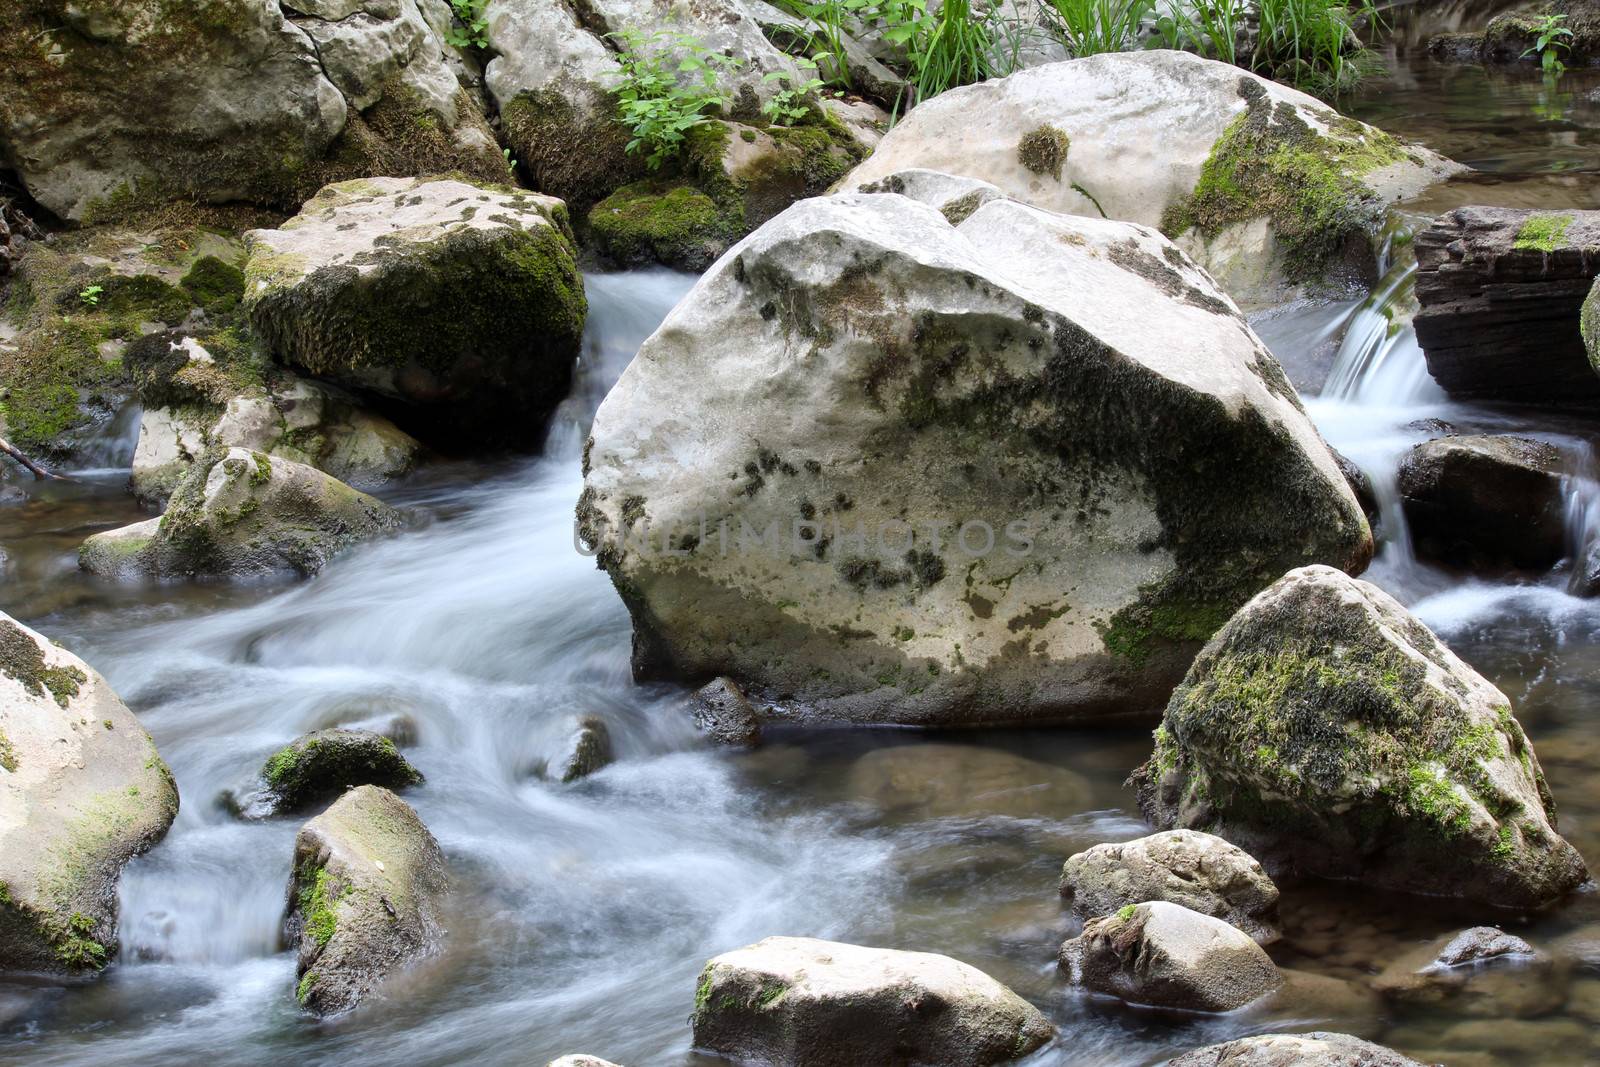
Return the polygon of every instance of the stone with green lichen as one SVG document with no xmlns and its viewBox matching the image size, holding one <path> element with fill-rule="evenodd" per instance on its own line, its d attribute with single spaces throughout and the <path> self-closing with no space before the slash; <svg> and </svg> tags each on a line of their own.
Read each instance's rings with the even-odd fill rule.
<svg viewBox="0 0 1600 1067">
<path fill-rule="evenodd" d="M 1370 532 L 1355 497 L 1275 360 L 1207 274 L 1155 231 L 1129 224 L 1049 213 L 969 182 L 894 171 L 889 190 L 804 199 L 767 223 L 714 265 L 620 378 L 595 417 L 578 525 L 633 614 L 638 677 L 732 678 L 775 719 L 953 726 L 1080 721 L 1155 712 L 1216 626 L 1288 569 L 1316 560 L 1359 570 L 1371 555 Z"/>
<path fill-rule="evenodd" d="M 244 305 L 251 322 L 277 358 L 309 374 L 386 401 L 397 420 L 431 442 L 528 445 L 542 439 L 543 419 L 567 393 L 587 309 L 565 206 L 553 197 L 457 181 L 375 178 L 329 185 L 281 228 L 250 232 Z"/>
<path fill-rule="evenodd" d="M 379 992 L 387 977 L 437 952 L 445 935 L 442 907 L 448 884 L 444 858 L 436 841 L 407 803 L 380 786 L 364 785 L 352 789 L 298 831 L 289 890 L 288 935 L 297 950 L 295 997 L 302 1008 L 318 1016 L 343 1014 Z"/>
<path fill-rule="evenodd" d="M 403 515 L 390 506 L 306 465 L 247 449 L 214 447 L 201 456 L 179 483 L 162 517 L 92 536 L 80 547 L 79 560 L 83 569 L 110 579 L 256 578 L 284 574 L 314 575 L 334 557 L 359 543 L 395 532 L 404 524 Z"/>
<path fill-rule="evenodd" d="M 366 730 L 330 729 L 310 732 L 272 755 L 262 767 L 261 776 L 265 794 L 264 801 L 253 814 L 278 814 L 298 810 L 353 786 L 371 784 L 393 789 L 419 784 L 424 778 L 406 759 L 391 739 Z"/>
<path fill-rule="evenodd" d="M 1290 573 L 1239 611 L 1203 651 L 1168 705 L 1153 757 L 1134 774 L 1142 809 L 1157 826 L 1198 828 L 1230 840 L 1259 858 L 1269 871 L 1358 881 L 1393 890 L 1457 897 L 1510 908 L 1538 908 L 1555 902 L 1587 878 L 1582 858 L 1555 830 L 1555 807 L 1532 749 L 1505 696 L 1448 650 L 1427 628 L 1384 592 L 1327 567 L 1307 567 Z"/>
<path fill-rule="evenodd" d="M 691 1021 L 695 1046 L 730 1059 L 789 1067 L 823 1067 L 832 1063 L 881 1064 L 913 1062 L 931 1067 L 980 1067 L 1021 1058 L 1052 1040 L 1056 1029 L 1037 1009 L 984 972 L 942 955 L 881 949 L 807 938 L 773 937 L 713 958 L 698 978 Z"/>
<path fill-rule="evenodd" d="M 0 972 L 68 974 L 98 971 L 115 959 L 117 948 L 117 881 L 125 862 L 159 842 L 177 813 L 177 790 L 149 735 L 101 676 L 80 659 L 0 613 L 0 811 L 7 814 L 0 822 Z"/>
<path fill-rule="evenodd" d="M 621 188 L 594 206 L 588 216 L 590 235 L 596 247 L 618 265 L 635 266 L 657 263 L 693 270 L 703 270 L 740 235 L 741 223 L 727 216 L 715 201 L 692 185 L 651 179 Z"/>
</svg>

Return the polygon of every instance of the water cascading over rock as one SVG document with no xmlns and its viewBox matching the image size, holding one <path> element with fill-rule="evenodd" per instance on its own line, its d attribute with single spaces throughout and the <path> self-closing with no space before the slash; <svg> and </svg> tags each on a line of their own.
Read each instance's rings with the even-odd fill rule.
<svg viewBox="0 0 1600 1067">
<path fill-rule="evenodd" d="M 1361 509 L 1276 362 L 1209 277 L 1155 231 L 1136 225 L 1057 215 L 998 196 L 973 207 L 967 192 L 940 208 L 896 194 L 843 195 L 799 203 L 729 251 L 645 344 L 598 412 L 586 455 L 579 527 L 634 616 L 636 674 L 705 681 L 726 675 L 787 712 L 817 719 L 918 724 L 1059 722 L 1150 711 L 1162 704 L 1201 643 L 1239 606 L 1290 568 L 1314 561 L 1361 570 L 1373 547 Z"/>
</svg>

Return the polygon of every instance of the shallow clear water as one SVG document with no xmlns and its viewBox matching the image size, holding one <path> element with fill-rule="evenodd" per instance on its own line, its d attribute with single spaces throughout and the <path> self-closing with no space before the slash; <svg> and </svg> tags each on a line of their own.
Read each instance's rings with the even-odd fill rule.
<svg viewBox="0 0 1600 1067">
<path fill-rule="evenodd" d="M 1135 1009 L 1069 992 L 1054 976 L 1055 948 L 1075 930 L 1055 891 L 1062 860 L 1084 846 L 1144 834 L 1123 779 L 1150 751 L 1146 730 L 1032 731 L 943 736 L 897 731 L 836 731 L 780 736 L 754 753 L 708 751 L 692 733 L 679 691 L 629 681 L 627 617 L 606 579 L 571 547 L 584 425 L 612 380 L 692 279 L 662 271 L 589 277 L 592 317 L 578 384 L 538 461 L 434 470 L 394 496 L 431 517 L 426 527 L 343 558 L 317 580 L 290 587 L 110 587 L 78 575 L 73 552 L 87 533 L 142 517 L 112 472 L 42 489 L 24 506 L 0 506 L 1 606 L 85 655 L 142 716 L 178 778 L 184 808 L 166 841 L 127 869 L 122 888 L 123 956 L 101 980 L 76 987 L 0 982 L 0 1063 L 75 1064 L 537 1064 L 563 1052 L 589 1051 L 635 1067 L 698 1063 L 687 1044 L 696 973 L 710 955 L 776 933 L 945 952 L 988 970 L 1042 1007 L 1063 1032 L 1029 1064 L 1142 1065 L 1226 1037 L 1279 1029 L 1344 1029 L 1449 1063 L 1585 1063 L 1600 1058 L 1600 950 L 1556 975 L 1513 974 L 1491 1017 L 1381 1008 L 1361 983 L 1408 946 L 1469 924 L 1499 919 L 1542 945 L 1579 930 L 1600 944 L 1600 897 L 1592 893 L 1535 922 L 1331 885 L 1286 890 L 1280 964 L 1336 981 L 1230 1015 L 1198 1018 Z M 1327 438 L 1373 474 L 1384 506 L 1382 550 L 1368 577 L 1404 600 L 1511 696 L 1541 755 L 1569 837 L 1591 858 L 1600 857 L 1600 742 L 1591 722 L 1600 701 L 1600 604 L 1567 596 L 1564 577 L 1470 581 L 1417 562 L 1396 511 L 1392 472 L 1405 449 L 1429 436 L 1417 419 L 1545 436 L 1573 458 L 1573 547 L 1593 536 L 1593 454 L 1587 427 L 1447 403 L 1432 386 L 1405 323 L 1409 291 L 1403 253 L 1373 301 L 1299 306 L 1263 318 L 1259 328 L 1299 381 Z M 270 752 L 308 729 L 399 715 L 413 719 L 419 741 L 407 753 L 429 780 L 406 795 L 445 847 L 453 879 L 447 953 L 403 978 L 391 997 L 331 1024 L 305 1019 L 293 1004 L 293 957 L 278 942 L 296 820 L 240 824 L 215 799 L 246 782 Z M 552 786 L 528 774 L 576 713 L 605 715 L 618 750 L 618 762 L 577 786 Z M 1439 143 L 1446 120 L 1375 89 L 1354 109 L 1390 107 L 1396 131 Z M 1491 86 L 1472 90 L 1509 131 L 1529 107 L 1524 93 Z M 1489 203 L 1495 189 L 1559 207 L 1558 184 L 1520 179 L 1474 192 Z M 1526 154 L 1510 132 L 1504 159 L 1537 159 L 1544 132 Z M 1415 101 L 1458 91 L 1435 75 Z"/>
</svg>

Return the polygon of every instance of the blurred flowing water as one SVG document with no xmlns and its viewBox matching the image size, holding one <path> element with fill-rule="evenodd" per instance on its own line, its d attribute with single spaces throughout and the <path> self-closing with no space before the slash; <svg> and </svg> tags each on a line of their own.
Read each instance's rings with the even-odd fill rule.
<svg viewBox="0 0 1600 1067">
<path fill-rule="evenodd" d="M 587 278 L 591 315 L 577 382 L 538 460 L 437 467 L 391 496 L 429 516 L 425 527 L 345 556 L 316 580 L 292 586 L 110 586 L 78 574 L 74 551 L 86 534 L 143 517 L 124 491 L 130 423 L 109 425 L 94 469 L 0 510 L 0 606 L 69 646 L 102 670 L 152 731 L 178 779 L 184 807 L 167 840 L 128 868 L 122 883 L 122 955 L 95 983 L 0 982 L 0 1064 L 301 1064 L 530 1065 L 582 1050 L 637 1067 L 698 1064 L 687 1026 L 698 970 L 711 955 L 777 933 L 950 953 L 992 973 L 1043 1008 L 1061 1027 L 1061 1039 L 1029 1059 L 1031 1065 L 1147 1065 L 1202 1044 L 1274 1029 L 1343 1029 L 1444 1062 L 1578 1064 L 1600 1059 L 1600 948 L 1582 965 L 1515 974 L 1494 1018 L 1381 1006 L 1360 984 L 1404 950 L 1461 926 L 1500 920 L 1541 945 L 1569 936 L 1600 947 L 1600 911 L 1593 893 L 1530 923 L 1445 902 L 1408 900 L 1345 886 L 1297 886 L 1283 896 L 1285 940 L 1272 951 L 1292 971 L 1335 980 L 1312 993 L 1221 1016 L 1170 1015 L 1073 993 L 1055 977 L 1055 949 L 1077 929 L 1056 895 L 1061 862 L 1075 850 L 1146 833 L 1122 780 L 1150 751 L 1146 730 L 1015 731 L 945 736 L 898 731 L 828 731 L 782 737 L 754 752 L 708 751 L 690 729 L 679 690 L 630 682 L 628 617 L 604 576 L 573 548 L 572 514 L 587 423 L 607 388 L 694 278 L 651 270 Z M 1410 551 L 1394 478 L 1406 450 L 1442 431 L 1526 433 L 1554 443 L 1568 460 L 1572 555 L 1595 539 L 1600 508 L 1591 428 L 1563 418 L 1450 403 L 1431 382 L 1410 327 L 1413 264 L 1399 228 L 1384 278 L 1370 298 L 1283 308 L 1256 324 L 1296 379 L 1324 436 L 1372 476 L 1381 506 L 1381 551 L 1367 577 L 1400 598 L 1507 692 L 1533 738 L 1562 809 L 1562 830 L 1592 859 L 1600 859 L 1599 604 L 1567 594 L 1570 565 L 1544 576 L 1476 580 L 1427 565 Z M 417 737 L 407 753 L 428 780 L 405 795 L 445 847 L 453 879 L 446 953 L 396 981 L 387 997 L 344 1019 L 319 1024 L 296 1010 L 292 954 L 279 943 L 296 818 L 243 824 L 221 804 L 277 747 L 318 726 L 387 722 L 408 717 Z M 560 787 L 531 775 L 576 713 L 606 717 L 619 758 L 587 781 Z M 1392 49 L 1389 78 L 1351 109 L 1425 140 L 1437 110 L 1404 109 L 1383 94 L 1438 99 L 1449 78 Z M 1505 172 L 1505 183 L 1429 195 L 1564 206 L 1562 184 Z M 1488 92 L 1503 125 L 1528 109 L 1526 94 Z"/>
</svg>

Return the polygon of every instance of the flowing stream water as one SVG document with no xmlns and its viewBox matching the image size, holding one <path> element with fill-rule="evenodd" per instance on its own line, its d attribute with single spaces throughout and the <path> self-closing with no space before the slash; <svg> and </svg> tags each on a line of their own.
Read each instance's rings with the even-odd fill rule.
<svg viewBox="0 0 1600 1067">
<path fill-rule="evenodd" d="M 77 573 L 74 549 L 86 534 L 143 517 L 123 491 L 130 422 L 110 431 L 96 469 L 0 511 L 0 606 L 76 650 L 105 674 L 155 736 L 178 781 L 184 806 L 166 841 L 128 867 L 121 886 L 122 950 L 118 965 L 90 984 L 0 983 L 0 1063 L 537 1065 L 563 1052 L 587 1051 L 636 1067 L 696 1064 L 687 1026 L 698 971 L 710 955 L 778 933 L 948 953 L 992 973 L 1047 1011 L 1063 1034 L 1029 1064 L 1142 1065 L 1227 1037 L 1279 1029 L 1342 1029 L 1454 1064 L 1586 1063 L 1600 1057 L 1600 900 L 1593 892 L 1533 922 L 1339 885 L 1287 888 L 1277 960 L 1296 974 L 1289 996 L 1224 1016 L 1187 1016 L 1135 1009 L 1068 991 L 1054 974 L 1056 947 L 1076 929 L 1055 891 L 1063 859 L 1088 845 L 1147 833 L 1121 781 L 1150 751 L 1148 730 L 1019 731 L 953 735 L 854 730 L 780 737 L 755 752 L 709 751 L 692 732 L 677 689 L 630 682 L 628 618 L 606 578 L 572 546 L 581 441 L 598 400 L 693 278 L 656 270 L 588 277 L 591 314 L 578 383 L 536 461 L 434 468 L 393 497 L 428 516 L 427 526 L 343 557 L 317 580 L 293 586 L 107 586 Z M 1532 433 L 1570 457 L 1572 552 L 1594 539 L 1600 508 L 1589 428 L 1559 418 L 1450 404 L 1431 382 L 1409 326 L 1412 269 L 1401 230 L 1389 271 L 1370 299 L 1294 307 L 1261 318 L 1257 326 L 1297 379 L 1325 436 L 1372 475 L 1382 508 L 1380 553 L 1367 577 L 1399 597 L 1511 697 L 1543 760 L 1569 839 L 1600 863 L 1599 603 L 1569 596 L 1565 570 L 1539 578 L 1468 579 L 1420 563 L 1410 551 L 1394 488 L 1399 457 L 1445 422 L 1459 430 Z M 400 715 L 416 737 L 407 754 L 428 780 L 406 794 L 450 857 L 449 949 L 350 1018 L 319 1024 L 295 1008 L 293 955 L 279 943 L 296 819 L 239 822 L 221 798 L 246 784 L 268 754 L 306 730 L 337 724 L 388 723 Z M 1495 1002 L 1473 1008 L 1399 1010 L 1381 1005 L 1360 983 L 1408 947 L 1460 927 L 1498 918 L 1541 945 L 1566 944 L 1589 962 L 1509 973 Z M 575 786 L 552 785 L 529 774 L 576 713 L 601 713 L 609 723 L 618 761 Z M 1413 58 L 1390 51 L 1391 86 L 1358 103 L 1356 114 L 1428 140 L 1429 111 L 1394 120 L 1392 94 L 1414 92 Z M 1504 183 L 1520 199 L 1571 205 L 1539 176 Z M 1437 196 L 1498 203 L 1483 183 Z"/>
</svg>

